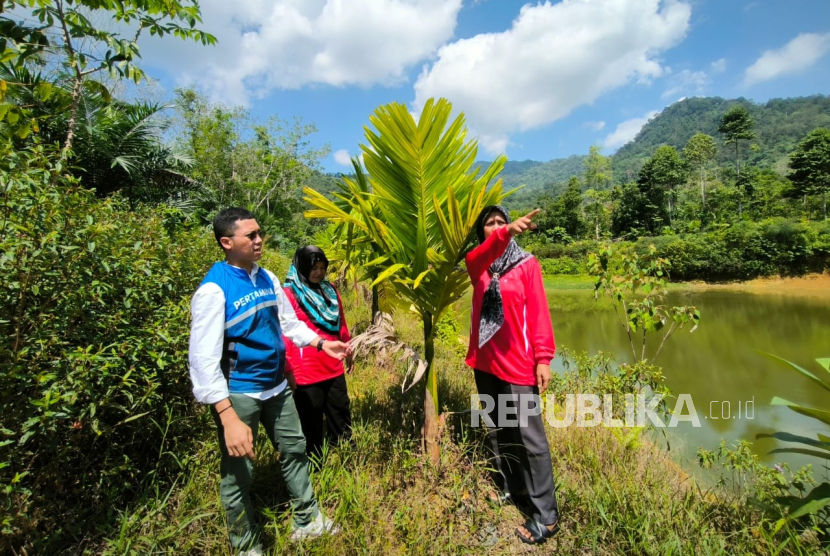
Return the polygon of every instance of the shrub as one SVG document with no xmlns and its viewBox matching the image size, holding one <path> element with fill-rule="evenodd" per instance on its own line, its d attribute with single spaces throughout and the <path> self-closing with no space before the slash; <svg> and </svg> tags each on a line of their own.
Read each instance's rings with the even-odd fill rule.
<svg viewBox="0 0 830 556">
<path fill-rule="evenodd" d="M 822 272 L 830 265 L 830 225 L 823 223 L 804 223 L 782 218 L 774 218 L 757 223 L 746 221 L 704 233 L 640 238 L 633 247 L 639 255 L 646 253 L 649 245 L 654 245 L 659 255 L 671 263 L 671 276 L 673 280 L 743 280 L 776 274 L 785 275 L 800 275 L 809 271 Z"/>
<path fill-rule="evenodd" d="M 0 463 L 0 481 L 4 487 L 2 548 L 30 546 L 29 552 L 53 553 L 70 540 L 87 535 L 140 492 L 143 480 L 168 485 L 186 461 L 202 412 L 195 413 L 187 374 L 188 300 L 216 252 L 212 235 L 171 225 L 175 220 L 169 210 L 142 208 L 132 212 L 121 198 L 98 200 L 68 177 L 59 159 L 43 147 L 17 152 L 6 146 L 0 154 L 0 186 L 2 193 L 0 280 L 6 285 L 0 293 L 0 396 L 4 409 Z"/>
<path fill-rule="evenodd" d="M 813 251 L 812 246 L 815 240 L 815 234 L 808 225 L 783 218 L 775 218 L 761 223 L 760 230 L 762 236 L 771 250 L 770 257 L 776 271 L 783 275 L 794 274 L 802 274 L 807 272 Z"/>
<path fill-rule="evenodd" d="M 545 275 L 555 275 L 559 274 L 576 275 L 585 271 L 585 266 L 584 262 L 579 262 L 569 257 L 565 256 L 560 258 L 550 259 L 541 259 L 540 263 L 542 270 Z"/>
</svg>

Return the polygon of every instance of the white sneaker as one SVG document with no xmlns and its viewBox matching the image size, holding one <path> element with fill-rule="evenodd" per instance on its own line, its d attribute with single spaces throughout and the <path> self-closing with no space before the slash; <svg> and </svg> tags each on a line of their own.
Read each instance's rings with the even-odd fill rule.
<svg viewBox="0 0 830 556">
<path fill-rule="evenodd" d="M 302 540 L 308 538 L 316 538 L 326 534 L 334 535 L 340 532 L 342 529 L 331 520 L 324 516 L 322 512 L 319 512 L 316 518 L 304 527 L 298 527 L 295 525 L 290 536 L 290 540 L 295 541 Z"/>
</svg>

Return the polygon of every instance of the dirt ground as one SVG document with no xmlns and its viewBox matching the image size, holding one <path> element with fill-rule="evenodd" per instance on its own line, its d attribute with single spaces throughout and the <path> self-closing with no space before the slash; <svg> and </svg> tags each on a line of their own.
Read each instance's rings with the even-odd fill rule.
<svg viewBox="0 0 830 556">
<path fill-rule="evenodd" d="M 686 284 L 692 290 L 720 290 L 743 291 L 754 293 L 763 293 L 800 296 L 830 298 L 830 273 L 812 274 L 801 277 L 789 277 L 785 278 L 779 277 L 762 278 L 749 281 L 723 284 L 711 284 L 703 282 L 690 282 Z"/>
</svg>

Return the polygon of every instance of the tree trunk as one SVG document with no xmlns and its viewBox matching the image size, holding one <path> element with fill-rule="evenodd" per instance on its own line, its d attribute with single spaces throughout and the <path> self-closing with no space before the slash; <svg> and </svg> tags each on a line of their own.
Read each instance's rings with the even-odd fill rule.
<svg viewBox="0 0 830 556">
<path fill-rule="evenodd" d="M 70 113 L 70 117 L 68 123 L 68 130 L 64 148 L 64 155 L 68 155 L 69 151 L 71 151 L 73 145 L 77 123 L 77 117 L 81 93 L 82 77 L 78 76 L 75 80 L 72 95 L 72 100 Z"/>
<path fill-rule="evenodd" d="M 701 172 L 701 182 L 700 180 L 701 190 L 702 206 L 705 206 L 705 175 L 703 169 Z"/>
<path fill-rule="evenodd" d="M 735 142 L 736 148 L 736 183 L 737 181 L 740 176 L 739 155 L 739 150 L 738 141 L 737 138 Z"/>
<path fill-rule="evenodd" d="M 434 340 L 432 334 L 432 315 L 425 315 L 424 322 L 425 357 L 427 365 L 426 388 L 424 404 L 424 422 L 422 430 L 422 447 L 424 454 L 428 455 L 432 464 L 438 466 L 440 459 L 439 426 L 438 385 L 437 373 L 432 364 L 434 356 Z"/>
<path fill-rule="evenodd" d="M 379 287 L 376 283 L 376 285 L 372 286 L 371 314 L 371 319 L 374 324 L 376 317 L 380 311 L 379 306 Z"/>
<path fill-rule="evenodd" d="M 673 211 L 671 193 L 671 189 L 669 192 L 668 206 L 669 212 L 669 227 L 671 228 L 673 224 Z"/>
<path fill-rule="evenodd" d="M 823 210 L 824 216 L 824 220 L 827 221 L 827 212 L 826 195 L 826 191 L 822 191 Z"/>
<path fill-rule="evenodd" d="M 63 8 L 63 2 L 58 2 L 56 6 L 58 11 L 58 19 L 61 24 L 65 46 L 69 53 L 69 58 L 74 76 L 74 80 L 70 113 L 70 117 L 68 123 L 68 130 L 62 154 L 62 157 L 68 157 L 74 142 L 75 132 L 77 125 L 77 116 L 82 84 L 84 76 L 72 42 L 70 34 L 66 22 L 66 15 Z"/>
</svg>

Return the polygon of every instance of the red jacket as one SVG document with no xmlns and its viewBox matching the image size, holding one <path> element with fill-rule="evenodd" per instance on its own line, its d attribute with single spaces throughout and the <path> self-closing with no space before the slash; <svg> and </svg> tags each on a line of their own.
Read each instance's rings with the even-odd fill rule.
<svg viewBox="0 0 830 556">
<path fill-rule="evenodd" d="M 466 264 L 473 286 L 472 312 L 470 341 L 466 362 L 471 367 L 490 373 L 511 384 L 530 386 L 536 385 L 535 369 L 537 364 L 549 364 L 555 353 L 554 336 L 539 263 L 533 256 L 501 276 L 499 284 L 504 308 L 504 324 L 492 338 L 479 349 L 478 345 L 481 308 L 484 293 L 492 280 L 488 268 L 505 250 L 511 238 L 507 226 L 494 231 L 486 240 L 467 255 Z"/>
<path fill-rule="evenodd" d="M 344 363 L 329 356 L 322 351 L 318 352 L 316 346 L 312 345 L 301 348 L 296 347 L 287 337 L 283 336 L 286 350 L 286 371 L 294 374 L 297 385 L 309 385 L 340 376 L 344 373 Z M 339 340 L 343 342 L 350 342 L 350 336 L 343 310 L 343 305 L 338 291 L 337 296 L 340 315 L 340 330 L 338 335 L 333 335 L 323 330 L 313 323 L 299 305 L 290 287 L 285 287 L 284 291 L 296 314 L 298 319 L 303 322 L 312 330 L 325 340 Z"/>
</svg>

